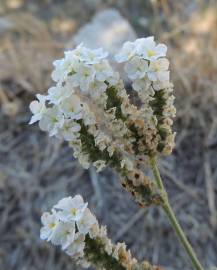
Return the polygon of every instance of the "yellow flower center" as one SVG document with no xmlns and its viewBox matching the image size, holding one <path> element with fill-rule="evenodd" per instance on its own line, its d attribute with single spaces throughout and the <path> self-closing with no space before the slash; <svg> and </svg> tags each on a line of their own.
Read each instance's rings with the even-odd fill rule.
<svg viewBox="0 0 217 270">
<path fill-rule="evenodd" d="M 90 59 L 90 60 L 94 60 L 95 56 L 93 53 L 89 52 L 88 55 Z"/>
<path fill-rule="evenodd" d="M 53 117 L 52 116 L 51 121 L 53 124 L 54 124 L 58 122 L 57 118 Z"/>
<path fill-rule="evenodd" d="M 147 54 L 148 54 L 149 57 L 157 55 L 156 54 L 156 52 L 152 50 L 148 50 Z"/>
<path fill-rule="evenodd" d="M 74 216 L 75 216 L 77 212 L 76 208 L 72 208 L 71 210 L 71 214 Z"/>
<path fill-rule="evenodd" d="M 53 228 L 57 225 L 55 223 L 49 223 L 49 225 L 48 225 L 51 230 Z"/>
</svg>

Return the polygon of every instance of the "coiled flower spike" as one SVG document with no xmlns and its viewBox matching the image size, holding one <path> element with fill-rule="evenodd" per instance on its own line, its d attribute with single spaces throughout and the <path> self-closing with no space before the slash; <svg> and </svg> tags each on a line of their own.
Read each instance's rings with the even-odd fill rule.
<svg viewBox="0 0 217 270">
<path fill-rule="evenodd" d="M 141 206 L 156 205 L 161 206 L 171 223 L 171 224 L 193 264 L 196 270 L 204 270 L 178 222 L 170 205 L 166 191 L 157 166 L 156 159 L 159 155 L 167 155 L 171 153 L 174 146 L 175 134 L 172 130 L 173 120 L 176 111 L 174 105 L 173 86 L 170 81 L 169 62 L 166 57 L 167 47 L 163 44 L 156 44 L 153 37 L 138 39 L 134 42 L 126 42 L 116 58 L 119 63 L 125 62 L 125 70 L 128 76 L 132 81 L 132 89 L 129 96 L 126 91 L 118 73 L 113 71 L 106 58 L 108 54 L 101 49 L 91 50 L 81 44 L 74 50 L 65 52 L 65 57 L 54 62 L 55 69 L 52 73 L 52 77 L 56 85 L 50 88 L 47 95 L 37 95 L 37 99 L 30 104 L 30 109 L 33 114 L 30 124 L 38 121 L 41 129 L 48 132 L 50 136 L 55 136 L 69 142 L 69 146 L 73 147 L 74 155 L 85 169 L 92 165 L 99 171 L 108 166 L 114 168 L 121 177 L 123 187 L 130 192 Z M 73 239 L 77 231 L 66 226 L 67 235 L 66 240 L 61 238 L 64 244 L 60 243 L 64 249 L 68 247 L 68 243 Z M 48 219 L 52 221 L 50 225 L 52 230 L 58 220 L 53 209 L 52 214 L 46 214 Z M 55 242 L 56 238 L 49 232 L 45 230 L 45 238 Z M 147 168 L 151 168 L 155 182 L 151 180 L 145 172 Z M 132 105 L 131 98 L 135 94 L 139 99 L 138 103 Z M 148 266 L 141 265 L 131 269 L 156 269 Z M 77 216 L 77 210 L 73 209 L 69 214 Z M 79 212 L 81 216 L 83 207 Z M 79 247 L 83 250 L 83 244 Z M 98 255 L 94 252 L 93 257 Z M 75 240 L 79 242 L 81 238 Z"/>
<path fill-rule="evenodd" d="M 57 84 L 50 88 L 46 96 L 37 95 L 38 101 L 33 101 L 30 106 L 33 116 L 30 122 L 31 124 L 38 121 L 41 129 L 48 132 L 50 136 L 54 136 L 65 139 L 74 150 L 74 155 L 86 169 L 92 164 L 100 171 L 107 166 L 113 167 L 120 175 L 123 182 L 122 184 L 135 198 L 142 206 L 162 203 L 162 199 L 154 184 L 137 166 L 138 161 L 137 155 L 142 153 L 145 157 L 150 150 L 139 151 L 138 147 L 141 141 L 150 141 L 149 145 L 154 145 L 154 140 L 157 140 L 152 136 L 149 140 L 150 134 L 146 137 L 145 128 L 149 125 L 143 110 L 130 103 L 128 96 L 122 82 L 119 78 L 119 74 L 113 70 L 106 59 L 107 55 L 102 49 L 92 50 L 86 48 L 81 45 L 74 50 L 66 52 L 64 58 L 54 62 L 55 69 L 52 74 L 52 78 Z M 156 127 L 152 133 L 156 135 Z"/>
<path fill-rule="evenodd" d="M 42 226 L 40 233 L 41 239 L 50 242 L 54 245 L 61 246 L 62 250 L 76 261 L 76 263 L 86 268 L 93 265 L 96 269 L 119 270 L 160 270 L 161 268 L 152 265 L 145 261 L 140 263 L 134 258 L 131 255 L 130 251 L 126 249 L 126 245 L 122 243 L 113 244 L 107 235 L 106 227 L 101 226 L 100 227 L 96 218 L 87 207 L 87 203 L 84 203 L 83 199 L 79 194 L 74 197 L 69 197 L 61 199 L 52 209 L 51 212 L 44 212 L 41 218 Z"/>
</svg>

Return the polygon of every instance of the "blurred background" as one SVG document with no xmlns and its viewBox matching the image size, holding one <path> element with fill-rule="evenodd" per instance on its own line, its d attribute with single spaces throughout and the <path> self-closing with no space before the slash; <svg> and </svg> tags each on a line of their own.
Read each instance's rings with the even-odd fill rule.
<svg viewBox="0 0 217 270">
<path fill-rule="evenodd" d="M 173 207 L 195 250 L 204 266 L 209 269 L 217 263 L 217 121 L 217 1 L 199 0 L 145 0 L 79 0 L 43 0 L 36 1 L 14 0 L 0 0 L 0 218 L 0 270 L 65 270 L 79 269 L 70 259 L 56 248 L 39 240 L 40 219 L 41 213 L 48 209 L 62 197 L 81 193 L 89 202 L 89 206 L 103 224 L 108 225 L 108 234 L 115 241 L 125 241 L 136 257 L 149 260 L 153 263 L 161 265 L 169 270 L 191 269 L 189 262 L 163 213 L 156 208 L 142 209 L 135 204 L 130 196 L 121 188 L 116 175 L 108 169 L 97 175 L 94 169 L 85 170 L 74 160 L 72 150 L 64 143 L 50 138 L 36 126 L 27 125 L 30 118 L 29 104 L 34 98 L 35 94 L 46 92 L 51 84 L 50 73 L 52 69 L 52 61 L 62 57 L 65 48 L 71 48 L 82 36 L 83 27 L 104 11 L 111 8 L 126 20 L 125 38 L 141 37 L 154 34 L 158 41 L 168 44 L 171 74 L 175 87 L 177 114 L 174 128 L 177 132 L 176 147 L 172 155 L 160 161 L 160 168 L 169 193 Z M 110 32 L 108 47 L 116 44 L 117 32 Z M 105 24 L 106 28 L 111 26 L 113 20 L 107 17 Z M 91 40 L 97 32 L 90 30 L 89 35 Z M 104 30 L 99 34 L 103 38 Z"/>
</svg>

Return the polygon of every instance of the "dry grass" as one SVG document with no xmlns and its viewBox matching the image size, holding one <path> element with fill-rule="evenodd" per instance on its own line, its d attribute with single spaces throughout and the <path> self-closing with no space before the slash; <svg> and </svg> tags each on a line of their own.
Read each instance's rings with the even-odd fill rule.
<svg viewBox="0 0 217 270">
<path fill-rule="evenodd" d="M 0 159 L 0 269 L 26 269 L 31 270 L 54 269 L 79 269 L 70 263 L 68 258 L 56 249 L 39 240 L 40 214 L 64 195 L 80 193 L 89 201 L 90 206 L 103 223 L 108 225 L 110 235 L 113 239 L 126 241 L 134 254 L 140 258 L 145 258 L 162 265 L 167 269 L 190 269 L 188 261 L 163 214 L 157 209 L 141 210 L 121 188 L 115 176 L 109 169 L 98 176 L 94 170 L 84 171 L 74 159 L 69 148 L 55 139 L 51 139 L 34 127 L 26 125 L 30 116 L 28 105 L 36 92 L 45 91 L 51 82 L 49 76 L 52 60 L 62 55 L 63 44 L 73 24 L 67 24 L 59 30 L 67 32 L 63 35 L 51 31 L 53 23 L 46 23 L 31 14 L 28 10 L 7 15 L 10 26 L 0 37 Z M 173 155 L 161 161 L 161 169 L 168 188 L 172 203 L 179 219 L 203 263 L 205 266 L 217 265 L 217 244 L 216 233 L 217 207 L 216 203 L 217 185 L 217 171 L 216 167 L 217 151 L 217 76 L 217 32 L 217 9 L 212 6 L 202 11 L 203 1 L 192 11 L 178 1 L 162 1 L 161 5 L 153 5 L 153 14 L 150 10 L 149 30 L 158 34 L 160 39 L 169 44 L 172 74 L 176 90 L 178 114 L 175 125 L 177 132 L 177 145 Z M 94 11 L 88 7 L 91 11 L 83 11 L 83 2 L 75 6 L 77 14 L 81 9 L 82 18 L 76 17 L 77 25 L 84 23 L 84 15 L 88 18 Z M 126 1 L 126 5 L 117 4 L 135 25 L 135 20 L 131 17 L 132 5 Z M 136 0 L 133 9 L 134 16 L 141 16 L 142 2 Z M 144 35 L 144 30 L 140 24 L 137 31 Z M 115 5 L 110 1 L 105 1 L 104 5 Z"/>
</svg>

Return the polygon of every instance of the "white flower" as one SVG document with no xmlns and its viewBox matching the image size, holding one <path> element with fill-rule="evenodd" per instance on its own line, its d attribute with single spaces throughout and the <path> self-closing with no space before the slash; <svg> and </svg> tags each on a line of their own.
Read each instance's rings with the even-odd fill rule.
<svg viewBox="0 0 217 270">
<path fill-rule="evenodd" d="M 80 98 L 76 95 L 73 94 L 68 97 L 68 98 L 63 100 L 60 104 L 59 106 L 60 110 L 64 113 L 65 116 L 71 119 L 75 119 L 77 120 L 81 119 L 83 114 L 82 113 L 83 104 L 81 102 Z"/>
<path fill-rule="evenodd" d="M 61 127 L 61 132 L 60 137 L 62 137 L 67 141 L 71 141 L 77 139 L 79 136 L 80 135 L 79 132 L 81 128 L 79 124 L 72 120 L 68 119 L 67 118 L 64 122 L 64 124 L 62 128 Z"/>
<path fill-rule="evenodd" d="M 81 234 L 77 233 L 75 235 L 74 242 L 69 246 L 68 247 L 66 251 L 66 253 L 70 256 L 74 257 L 75 258 L 83 257 L 84 253 L 83 250 L 84 252 L 85 242 L 85 236 Z"/>
<path fill-rule="evenodd" d="M 72 83 L 75 87 L 80 86 L 81 90 L 86 92 L 87 90 L 88 92 L 89 85 L 94 79 L 95 74 L 95 70 L 90 66 L 87 66 L 82 63 L 81 62 L 78 66 L 74 67 L 76 73 L 71 76 L 71 79 Z"/>
<path fill-rule="evenodd" d="M 115 146 L 113 144 L 109 146 L 108 145 L 107 150 L 108 152 L 110 157 L 112 157 L 115 151 Z"/>
<path fill-rule="evenodd" d="M 64 122 L 64 118 L 62 114 L 58 109 L 57 107 L 51 107 L 53 108 L 48 108 L 46 111 L 46 113 L 44 113 L 40 121 L 39 120 L 39 125 L 40 129 L 44 131 L 48 131 L 50 136 L 53 136 L 58 134 L 60 128 L 63 126 Z"/>
<path fill-rule="evenodd" d="M 75 236 L 75 223 L 73 222 L 59 222 L 57 225 L 55 230 L 52 236 L 51 241 L 54 245 L 61 245 L 63 250 L 65 250 L 67 247 L 71 245 L 74 240 Z"/>
<path fill-rule="evenodd" d="M 134 80 L 132 86 L 135 91 L 141 91 L 145 93 L 149 88 L 151 84 L 151 82 L 146 78 L 142 78 L 144 79 L 138 79 Z"/>
<path fill-rule="evenodd" d="M 83 168 L 87 169 L 89 168 L 91 164 L 90 163 L 89 155 L 88 154 L 84 154 L 80 152 L 78 156 L 77 157 L 79 162 L 82 166 Z M 75 152 L 74 155 L 75 157 Z"/>
<path fill-rule="evenodd" d="M 60 60 L 55 60 L 53 63 L 53 64 L 55 68 L 52 73 L 51 76 L 51 77 L 53 80 L 53 81 L 57 82 L 63 79 L 63 77 L 65 77 L 64 59 L 58 59 Z"/>
<path fill-rule="evenodd" d="M 55 86 L 48 89 L 48 100 L 50 100 L 50 102 L 56 105 L 60 104 L 60 102 L 69 97 L 74 91 L 73 86 L 68 83 L 63 83 L 65 84 L 60 83 Z"/>
<path fill-rule="evenodd" d="M 81 219 L 85 210 L 87 207 L 87 203 L 84 203 L 83 199 L 80 195 L 76 195 L 74 198 L 70 197 L 64 198 L 57 203 L 58 204 L 54 206 L 55 209 L 62 210 L 57 213 L 60 220 L 64 222 L 75 221 L 77 221 Z"/>
<path fill-rule="evenodd" d="M 83 43 L 80 43 L 75 49 L 67 51 L 63 54 L 65 54 L 65 58 L 68 58 L 77 57 L 75 58 L 80 59 L 80 57 L 85 49 L 86 49 L 83 45 Z"/>
<path fill-rule="evenodd" d="M 84 103 L 83 110 L 83 114 L 84 112 L 83 118 L 84 124 L 88 126 L 93 125 L 96 123 L 96 119 L 94 113 L 90 111 L 87 105 L 85 104 Z"/>
<path fill-rule="evenodd" d="M 116 61 L 120 63 L 123 62 L 125 62 L 131 59 L 135 54 L 135 44 L 132 42 L 125 42 L 120 52 L 115 57 Z"/>
<path fill-rule="evenodd" d="M 124 158 L 121 162 L 121 168 L 125 168 L 129 171 L 133 171 L 134 167 L 133 163 L 130 159 L 126 158 Z"/>
<path fill-rule="evenodd" d="M 80 233 L 85 235 L 86 234 L 90 231 L 91 227 L 95 224 L 97 224 L 97 222 L 96 218 L 91 212 L 88 208 L 86 208 L 81 219 L 76 222 L 76 223 L 78 227 L 78 229 Z"/>
<path fill-rule="evenodd" d="M 99 133 L 96 133 L 95 138 L 95 142 L 97 146 L 98 146 L 101 151 L 105 150 L 105 149 L 107 146 L 108 145 L 112 142 L 111 141 L 109 137 L 110 136 L 108 136 L 101 132 L 97 132 Z"/>
<path fill-rule="evenodd" d="M 72 147 L 74 151 L 74 156 L 78 156 L 78 154 L 76 154 L 81 152 L 81 148 L 82 146 L 81 141 L 80 139 L 76 139 L 76 140 L 69 141 L 69 147 Z"/>
<path fill-rule="evenodd" d="M 100 62 L 99 63 L 94 65 L 93 67 L 96 73 L 96 79 L 103 82 L 106 80 L 107 80 L 107 78 L 112 76 L 114 72 L 113 71 L 107 60 L 104 60 Z"/>
<path fill-rule="evenodd" d="M 35 100 L 30 103 L 30 109 L 33 114 L 29 123 L 30 124 L 32 124 L 40 120 L 45 112 L 46 110 L 46 106 L 45 104 L 47 97 L 43 95 L 37 94 L 36 96 L 38 100 L 39 101 Z"/>
<path fill-rule="evenodd" d="M 107 86 L 105 83 L 100 81 L 94 80 L 94 81 L 90 83 L 89 88 L 90 94 L 94 97 L 98 97 L 106 90 Z"/>
<path fill-rule="evenodd" d="M 149 70 L 147 74 L 148 78 L 152 81 L 158 81 L 156 80 L 163 81 L 169 81 L 169 73 L 168 69 L 169 65 L 169 61 L 165 58 L 161 58 L 154 61 L 151 61 L 149 66 Z"/>
<path fill-rule="evenodd" d="M 138 57 L 133 57 L 125 66 L 125 70 L 127 73 L 129 78 L 133 80 L 137 79 L 141 79 L 141 78 L 145 77 L 146 73 L 148 70 L 148 62 L 145 60 Z"/>
<path fill-rule="evenodd" d="M 117 84 L 119 80 L 119 78 L 120 76 L 118 72 L 115 72 L 111 75 L 113 76 L 108 77 L 106 80 L 109 84 L 113 86 Z"/>
<path fill-rule="evenodd" d="M 108 53 L 103 50 L 102 48 L 96 49 L 92 49 L 84 48 L 80 55 L 80 60 L 85 62 L 87 64 L 91 65 L 99 63 L 105 58 L 108 56 Z"/>
<path fill-rule="evenodd" d="M 93 163 L 93 167 L 94 165 L 97 169 L 97 172 L 99 172 L 103 170 L 106 166 L 106 162 L 103 160 L 98 160 L 94 162 Z"/>
<path fill-rule="evenodd" d="M 146 37 L 148 38 L 137 39 L 135 43 L 136 45 L 136 53 L 141 56 L 145 59 L 150 60 L 150 61 L 155 60 L 166 55 L 167 49 L 166 45 L 162 44 L 158 44 L 157 46 L 154 40 L 154 37 Z"/>
<path fill-rule="evenodd" d="M 153 87 L 155 91 L 158 91 L 166 88 L 170 88 L 173 87 L 173 84 L 168 81 L 157 81 L 153 82 Z"/>
<path fill-rule="evenodd" d="M 78 60 L 74 57 L 73 56 L 71 52 L 69 52 L 67 53 L 69 54 L 65 53 L 66 57 L 62 59 L 54 61 L 53 64 L 55 67 L 55 68 L 51 75 L 52 79 L 56 82 L 61 82 L 65 81 L 68 75 L 72 73 L 74 73 L 74 65 L 75 67 L 78 63 Z"/>
<path fill-rule="evenodd" d="M 52 238 L 57 227 L 59 223 L 59 220 L 57 216 L 55 211 L 52 211 L 52 213 L 47 212 L 43 213 L 42 218 L 41 216 L 41 221 L 43 225 L 43 226 L 40 231 L 40 238 L 43 240 L 51 241 Z"/>
</svg>

